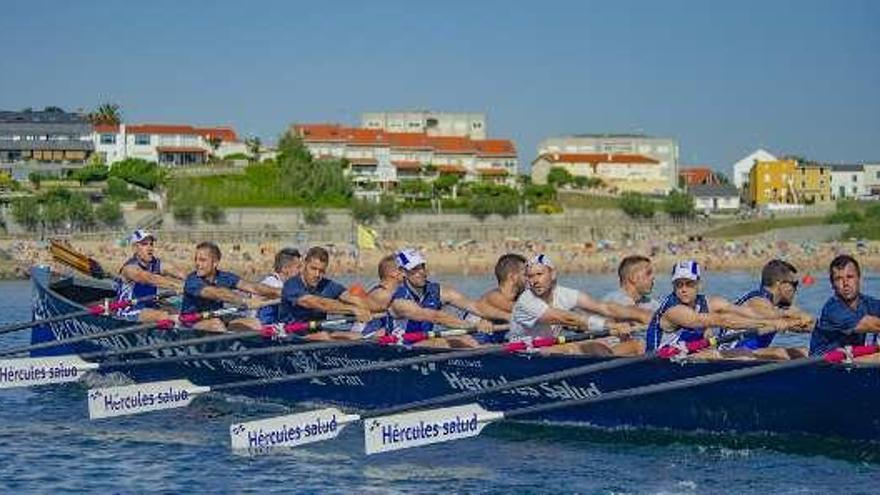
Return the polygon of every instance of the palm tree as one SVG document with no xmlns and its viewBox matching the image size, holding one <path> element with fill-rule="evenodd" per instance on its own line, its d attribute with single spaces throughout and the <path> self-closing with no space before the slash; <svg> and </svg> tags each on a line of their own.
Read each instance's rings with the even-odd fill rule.
<svg viewBox="0 0 880 495">
<path fill-rule="evenodd" d="M 120 125 L 122 118 L 122 116 L 119 105 L 111 103 L 103 103 L 96 110 L 87 116 L 88 120 L 94 125 Z"/>
</svg>

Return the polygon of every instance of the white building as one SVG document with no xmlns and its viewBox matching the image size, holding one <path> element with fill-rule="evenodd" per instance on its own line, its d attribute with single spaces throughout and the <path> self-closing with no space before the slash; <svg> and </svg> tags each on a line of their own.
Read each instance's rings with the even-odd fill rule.
<svg viewBox="0 0 880 495">
<path fill-rule="evenodd" d="M 102 154 L 106 163 L 111 164 L 129 158 L 138 158 L 166 165 L 183 165 L 205 163 L 209 154 L 221 157 L 235 153 L 247 153 L 247 148 L 238 138 L 234 129 L 226 127 L 197 128 L 188 125 L 140 124 L 121 124 L 117 126 L 111 125 L 95 125 L 93 137 L 96 153 Z M 215 150 L 211 142 L 216 139 L 218 146 Z"/>
<path fill-rule="evenodd" d="M 466 137 L 476 140 L 486 139 L 488 131 L 486 115 L 482 113 L 448 112 L 435 112 L 427 111 L 371 112 L 361 114 L 361 127 L 367 129 L 382 130 L 387 132 L 402 133 L 424 133 L 430 136 L 451 136 Z"/>
<path fill-rule="evenodd" d="M 546 138 L 539 144 L 538 155 L 558 154 L 626 154 L 639 155 L 650 158 L 658 162 L 654 169 L 662 176 L 666 183 L 662 189 L 668 192 L 678 187 L 679 148 L 675 140 L 635 134 L 586 134 Z"/>
<path fill-rule="evenodd" d="M 298 136 L 316 159 L 330 158 L 345 159 L 350 163 L 349 175 L 357 184 L 378 183 L 386 185 L 408 179 L 422 179 L 431 180 L 441 174 L 455 174 L 468 181 L 478 180 L 499 183 L 514 184 L 518 171 L 517 153 L 513 141 L 501 139 L 489 139 L 475 140 L 465 137 L 447 136 L 431 136 L 425 133 L 403 133 L 387 132 L 377 129 L 349 128 L 334 124 L 300 124 L 292 126 L 289 134 Z"/>
<path fill-rule="evenodd" d="M 740 209 L 740 194 L 736 187 L 730 184 L 714 185 L 698 184 L 689 186 L 688 192 L 694 199 L 695 210 L 706 213 L 733 213 Z"/>
<path fill-rule="evenodd" d="M 566 170 L 573 176 L 577 176 L 601 179 L 606 186 L 621 192 L 638 192 L 648 194 L 664 195 L 672 191 L 664 170 L 659 160 L 637 154 L 587 153 L 548 153 L 539 156 L 532 164 L 532 182 L 539 185 L 547 184 L 547 178 L 551 169 L 559 167 Z"/>
<path fill-rule="evenodd" d="M 864 184 L 864 194 L 870 196 L 880 196 L 880 163 L 867 163 L 863 165 L 864 173 L 863 175 L 864 179 L 863 186 Z"/>
<path fill-rule="evenodd" d="M 865 166 L 858 164 L 839 164 L 835 165 L 831 165 L 831 199 L 858 198 L 868 194 L 865 184 Z"/>
<path fill-rule="evenodd" d="M 763 149 L 758 149 L 742 159 L 736 162 L 733 166 L 733 173 L 732 180 L 735 187 L 741 191 L 746 191 L 748 188 L 749 175 L 752 168 L 757 161 L 776 161 L 777 159 L 774 155 Z"/>
</svg>

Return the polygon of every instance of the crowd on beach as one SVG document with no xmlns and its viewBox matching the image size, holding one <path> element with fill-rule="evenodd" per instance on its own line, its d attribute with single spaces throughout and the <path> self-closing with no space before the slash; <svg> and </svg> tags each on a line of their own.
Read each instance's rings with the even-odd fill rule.
<svg viewBox="0 0 880 495">
<path fill-rule="evenodd" d="M 656 240 L 644 242 L 559 243 L 538 241 L 458 242 L 415 243 L 406 241 L 378 241 L 376 250 L 360 250 L 350 245 L 325 245 L 332 256 L 329 272 L 338 275 L 358 275 L 372 277 L 378 262 L 385 252 L 393 252 L 405 247 L 417 248 L 432 260 L 431 267 L 433 273 L 468 275 L 491 273 L 499 252 L 517 252 L 529 257 L 542 252 L 552 256 L 561 273 L 609 273 L 615 271 L 620 260 L 629 253 L 643 253 L 651 258 L 659 269 L 665 270 L 681 258 L 695 259 L 710 271 L 757 271 L 767 259 L 778 258 L 788 260 L 805 272 L 821 271 L 828 260 L 843 252 L 858 255 L 866 270 L 880 269 L 880 242 L 805 242 L 797 243 L 785 241 L 694 239 Z M 271 271 L 274 255 L 286 245 L 280 242 L 258 243 L 225 242 L 217 240 L 223 252 L 223 267 L 251 280 L 257 280 Z M 6 253 L 8 267 L 4 271 L 8 278 L 25 278 L 31 265 L 52 263 L 47 242 L 12 240 L 0 242 L 0 249 Z M 73 246 L 95 259 L 110 273 L 118 270 L 118 264 L 130 254 L 130 248 L 124 243 L 73 240 Z M 164 263 L 187 270 L 192 266 L 192 244 L 161 238 L 161 250 Z"/>
</svg>

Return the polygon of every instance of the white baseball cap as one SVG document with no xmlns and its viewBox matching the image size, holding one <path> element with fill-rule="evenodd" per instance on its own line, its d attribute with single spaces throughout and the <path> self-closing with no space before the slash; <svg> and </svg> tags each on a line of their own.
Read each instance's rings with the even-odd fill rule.
<svg viewBox="0 0 880 495">
<path fill-rule="evenodd" d="M 425 258 L 418 250 L 412 249 L 402 249 L 395 254 L 395 256 L 398 266 L 408 271 L 413 269 L 427 262 Z"/>
<path fill-rule="evenodd" d="M 694 260 L 684 260 L 686 261 L 681 261 L 675 264 L 672 271 L 672 280 L 685 279 L 697 281 L 701 279 L 701 271 L 698 263 Z"/>
<path fill-rule="evenodd" d="M 545 254 L 541 253 L 533 257 L 528 263 L 529 266 L 537 265 L 541 265 L 546 266 L 552 269 L 554 266 L 550 258 Z"/>
<path fill-rule="evenodd" d="M 150 232 L 142 229 L 137 229 L 130 235 L 129 240 L 130 243 L 133 244 L 139 243 L 149 238 L 150 239 L 156 240 L 156 236 Z"/>
</svg>

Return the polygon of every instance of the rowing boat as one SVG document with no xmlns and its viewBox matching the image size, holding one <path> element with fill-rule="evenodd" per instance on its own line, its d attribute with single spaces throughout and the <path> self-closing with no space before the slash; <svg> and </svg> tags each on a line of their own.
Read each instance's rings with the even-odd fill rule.
<svg viewBox="0 0 880 495">
<path fill-rule="evenodd" d="M 874 364 L 856 362 L 838 365 L 822 363 L 733 380 L 583 406 L 554 409 L 524 419 L 607 428 L 656 428 L 689 432 L 693 431 L 816 435 L 880 443 L 880 369 Z M 615 358 L 563 355 L 495 354 L 296 382 L 246 387 L 235 391 L 244 396 L 288 403 L 317 402 L 356 411 L 384 408 L 451 393 L 488 387 L 515 380 Z M 213 385 L 245 379 L 278 376 L 373 363 L 445 351 L 369 344 L 333 349 L 288 352 L 257 356 L 196 359 L 178 363 L 141 366 L 123 370 L 135 382 L 186 378 L 199 385 Z M 761 365 L 767 361 L 722 360 L 675 363 L 658 359 L 487 395 L 478 400 L 482 406 L 499 411 L 539 404 L 598 396 L 608 392 Z M 86 278 L 53 275 L 47 268 L 37 267 L 32 271 L 34 319 L 43 319 L 84 309 L 88 303 L 112 296 L 112 290 L 105 282 Z M 120 350 L 168 341 L 190 339 L 197 335 L 190 329 L 124 334 L 33 352 L 33 356 L 86 353 L 107 350 Z M 88 315 L 32 328 L 32 344 L 98 333 L 131 325 L 127 320 Z M 276 341 L 258 338 L 245 338 L 231 342 L 191 345 L 128 355 L 114 359 L 139 359 L 182 354 L 195 355 L 228 350 L 244 350 L 279 345 Z"/>
</svg>

